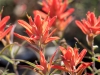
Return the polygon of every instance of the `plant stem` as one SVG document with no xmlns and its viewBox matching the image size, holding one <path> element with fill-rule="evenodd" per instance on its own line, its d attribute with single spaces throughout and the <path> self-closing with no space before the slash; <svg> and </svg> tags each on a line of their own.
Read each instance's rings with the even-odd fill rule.
<svg viewBox="0 0 100 75">
<path fill-rule="evenodd" d="M 20 75 L 19 74 L 17 70 L 17 65 L 15 61 L 15 59 L 13 59 L 14 64 L 13 62 L 13 68 L 16 75 Z"/>
<path fill-rule="evenodd" d="M 92 65 L 93 71 L 93 75 L 96 70 L 95 63 L 94 57 L 95 58 L 94 45 L 94 36 L 88 35 L 86 37 L 86 40 L 91 49 L 92 57 L 90 58 L 94 58 L 92 60 L 93 64 Z"/>
<path fill-rule="evenodd" d="M 91 43 L 92 57 L 93 59 L 92 58 L 93 65 L 92 63 L 93 70 L 93 74 L 95 71 L 95 62 L 94 57 L 95 59 L 94 47 L 93 49 L 94 43 L 94 38 Z"/>
<path fill-rule="evenodd" d="M 57 70 L 58 72 L 58 69 L 56 69 L 49 75 L 53 75 Z"/>
<path fill-rule="evenodd" d="M 13 65 L 12 63 L 14 71 L 16 75 L 20 75 L 19 74 L 17 70 L 17 64 L 15 60 L 14 52 L 12 50 L 10 55 L 11 55 L 11 58 L 13 62 Z M 12 47 L 10 48 L 12 49 Z"/>
<path fill-rule="evenodd" d="M 91 47 L 93 48 L 91 48 L 92 50 L 92 57 L 94 58 L 95 52 L 94 54 L 93 43 Z M 95 71 L 95 61 L 93 58 L 93 64 L 92 65 L 94 73 Z"/>
</svg>

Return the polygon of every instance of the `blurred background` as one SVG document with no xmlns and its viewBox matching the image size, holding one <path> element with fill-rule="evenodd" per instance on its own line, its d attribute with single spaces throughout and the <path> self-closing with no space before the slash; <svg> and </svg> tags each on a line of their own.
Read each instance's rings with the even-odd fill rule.
<svg viewBox="0 0 100 75">
<path fill-rule="evenodd" d="M 75 37 L 77 37 L 79 40 L 81 42 L 86 46 L 89 48 L 87 44 L 85 36 L 80 29 L 76 26 L 75 22 L 76 18 L 78 20 L 80 20 L 87 17 L 86 16 L 87 11 L 91 11 L 95 12 L 96 16 L 99 16 L 100 14 L 100 0 L 74 0 L 69 4 L 68 8 L 73 7 L 71 8 L 75 8 L 75 10 L 73 14 L 71 15 L 73 15 L 75 19 L 71 22 L 65 30 L 63 34 L 63 37 L 66 39 L 67 43 L 73 47 L 74 47 L 76 42 L 74 38 Z M 3 11 L 4 9 L 2 16 L 3 17 L 9 15 L 11 17 L 8 23 L 9 24 L 14 24 L 16 25 L 15 32 L 16 32 L 22 35 L 26 35 L 25 32 L 24 28 L 17 24 L 17 20 L 20 19 L 22 19 L 28 22 L 28 20 L 26 16 L 26 13 L 33 17 L 34 17 L 33 12 L 33 10 L 41 10 L 41 5 L 39 5 L 38 1 L 42 1 L 40 0 L 0 0 L 0 11 L 4 6 Z M 35 54 L 31 49 L 27 48 L 26 48 L 23 46 L 16 57 L 16 58 L 28 60 L 32 62 L 35 62 L 33 61 L 37 60 L 37 58 Z M 99 53 L 100 53 L 100 36 L 97 36 L 94 41 L 96 46 L 97 44 L 99 48 L 96 50 L 95 51 Z M 5 61 L 5 60 L 1 58 L 0 63 L 0 68 L 2 68 L 6 66 L 7 65 L 7 61 Z M 18 38 L 14 37 L 14 41 L 16 42 L 17 40 L 20 44 L 21 43 L 24 41 Z M 10 68 L 9 72 L 12 72 L 13 71 L 11 65 L 9 65 L 8 68 Z M 50 51 L 52 56 L 52 51 L 49 50 L 50 49 L 54 50 L 51 48 L 48 49 L 49 52 L 50 54 Z M 2 43 L 1 42 L 0 49 L 4 48 L 3 47 Z M 24 70 L 19 70 L 20 74 L 21 75 L 23 71 Z M 80 49 L 84 49 L 78 44 L 77 44 Z M 18 46 L 13 47 L 15 48 Z M 31 73 L 30 71 L 29 73 Z M 29 75 L 28 73 L 27 75 Z M 67 8 L 66 9 L 67 11 Z"/>
</svg>

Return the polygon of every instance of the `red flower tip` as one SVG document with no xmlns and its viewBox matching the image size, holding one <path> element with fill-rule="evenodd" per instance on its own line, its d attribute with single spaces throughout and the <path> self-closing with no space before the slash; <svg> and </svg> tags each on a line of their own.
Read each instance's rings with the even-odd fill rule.
<svg viewBox="0 0 100 75">
<path fill-rule="evenodd" d="M 77 72 L 77 75 L 82 75 L 83 71 L 88 67 L 94 63 L 90 62 L 86 62 L 88 63 L 83 63 L 79 66 L 75 72 Z"/>
<path fill-rule="evenodd" d="M 62 61 L 63 61 L 66 68 L 69 68 L 66 70 L 71 71 L 72 71 L 74 66 L 75 68 L 79 63 L 80 65 L 80 63 L 85 55 L 87 51 L 86 49 L 83 49 L 79 55 L 78 51 L 78 48 L 73 48 L 69 46 L 66 48 L 59 46 L 61 47 L 59 47 L 62 53 L 63 53 L 62 57 Z M 88 64 L 84 64 L 82 65 L 86 65 Z"/>
<path fill-rule="evenodd" d="M 83 21 L 80 21 L 76 20 L 75 22 L 76 24 L 83 32 L 85 34 L 89 37 L 93 37 L 93 39 L 96 35 L 100 34 L 100 18 L 99 17 L 97 18 L 94 13 L 95 12 L 92 12 L 88 11 L 86 15 L 87 18 L 82 20 Z"/>
<path fill-rule="evenodd" d="M 34 22 L 31 17 L 32 16 L 28 16 L 27 14 L 28 20 L 29 18 L 29 23 L 26 22 L 22 20 L 18 20 L 18 23 L 26 29 L 26 33 L 27 33 L 29 37 L 22 36 L 16 33 L 13 35 L 15 35 L 20 38 L 27 41 L 28 42 L 32 44 L 34 44 L 38 46 L 41 44 L 46 44 L 52 41 L 57 40 L 60 38 L 58 37 L 54 37 L 52 36 L 56 30 L 55 28 L 53 31 L 50 30 L 53 24 L 56 19 L 57 16 L 52 17 L 54 18 L 50 18 L 48 17 L 47 19 L 43 19 L 40 15 L 35 15 L 34 20 Z"/>
<path fill-rule="evenodd" d="M 10 18 L 10 16 L 6 16 L 1 20 L 0 21 L 0 40 L 4 38 L 11 30 L 13 26 L 8 27 L 6 30 L 4 30 L 7 22 Z"/>
<path fill-rule="evenodd" d="M 45 17 L 50 16 L 50 18 L 55 17 L 53 16 L 57 16 L 57 19 L 54 25 L 53 24 L 54 29 L 56 26 L 58 30 L 63 31 L 66 27 L 73 19 L 72 15 L 71 17 L 70 15 L 74 12 L 74 8 L 70 8 L 69 10 L 65 11 L 67 6 L 68 6 L 68 0 L 63 0 L 65 1 L 59 0 L 61 1 L 57 0 L 52 0 L 48 1 L 44 0 L 42 2 L 42 7 L 43 5 L 42 10 L 46 13 L 42 13 L 44 12 L 38 10 L 34 11 L 33 12 L 34 15 L 39 14 L 40 14 L 42 18 L 47 18 Z M 62 27 L 64 28 L 61 28 Z"/>
</svg>

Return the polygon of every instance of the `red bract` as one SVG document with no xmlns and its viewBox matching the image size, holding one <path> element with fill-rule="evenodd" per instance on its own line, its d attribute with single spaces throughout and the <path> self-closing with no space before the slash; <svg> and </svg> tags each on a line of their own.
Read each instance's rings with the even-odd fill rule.
<svg viewBox="0 0 100 75">
<path fill-rule="evenodd" d="M 98 61 L 100 61 L 100 56 L 98 56 Z"/>
<path fill-rule="evenodd" d="M 78 27 L 82 30 L 84 34 L 88 35 L 88 37 L 94 37 L 99 34 L 100 34 L 100 15 L 97 19 L 94 13 L 89 11 L 88 10 L 86 17 L 87 15 L 87 19 L 84 19 L 80 21 L 77 20 L 75 21 Z"/>
<path fill-rule="evenodd" d="M 22 20 L 18 20 L 18 23 L 25 28 L 26 28 L 26 33 L 27 33 L 29 37 L 23 36 L 16 33 L 13 34 L 20 38 L 27 41 L 32 44 L 36 44 L 36 45 L 40 46 L 40 44 L 46 44 L 54 40 L 58 40 L 60 38 L 56 37 L 52 37 L 52 34 L 57 30 L 55 29 L 51 32 L 50 33 L 50 29 L 52 25 L 56 18 L 56 16 L 51 19 L 47 18 L 46 19 L 42 19 L 39 15 L 36 15 L 33 22 L 32 18 L 29 16 L 28 15 L 29 23 L 29 24 L 26 22 Z"/>
<path fill-rule="evenodd" d="M 7 16 L 2 19 L 1 18 L 1 12 L 0 15 L 0 40 L 4 38 L 11 30 L 13 26 L 11 26 L 5 30 L 5 27 L 7 22 L 10 18 L 10 16 Z"/>
<path fill-rule="evenodd" d="M 45 13 L 42 12 L 38 10 L 34 11 L 34 14 L 37 14 L 37 13 L 40 14 L 43 18 L 46 18 L 47 14 L 49 14 L 49 15 L 52 18 L 53 16 L 57 16 L 56 24 L 55 22 L 54 29 L 56 27 L 58 28 L 58 30 L 61 30 L 61 31 L 65 29 L 67 25 L 73 20 L 73 17 L 72 16 L 70 16 L 73 12 L 74 11 L 74 8 L 71 8 L 66 11 L 66 9 L 68 5 L 68 0 L 65 0 L 63 1 L 63 0 L 44 0 L 42 1 L 42 5 L 43 5 L 42 9 Z M 45 14 L 46 13 L 46 14 Z"/>
<path fill-rule="evenodd" d="M 65 48 L 60 46 L 61 47 L 59 47 L 63 55 L 62 58 L 62 60 L 65 66 L 59 66 L 57 65 L 52 67 L 55 68 L 59 68 L 57 69 L 61 70 L 71 73 L 71 72 L 75 72 L 79 75 L 81 75 L 80 72 L 82 73 L 84 70 L 86 68 L 92 64 L 90 63 L 83 63 L 80 65 L 79 66 L 76 70 L 76 68 L 78 65 L 78 63 L 79 65 L 85 55 L 87 51 L 86 49 L 83 49 L 81 53 L 79 55 L 78 50 L 78 48 L 73 48 L 69 46 L 68 47 L 66 50 Z"/>
<path fill-rule="evenodd" d="M 42 71 L 44 75 L 46 75 L 47 72 L 48 74 L 51 69 L 52 67 L 52 64 L 54 57 L 55 56 L 57 51 L 54 53 L 50 59 L 49 63 L 47 62 L 43 53 L 42 52 L 42 51 L 39 52 L 40 56 L 40 65 L 36 65 L 37 67 L 38 68 Z"/>
</svg>

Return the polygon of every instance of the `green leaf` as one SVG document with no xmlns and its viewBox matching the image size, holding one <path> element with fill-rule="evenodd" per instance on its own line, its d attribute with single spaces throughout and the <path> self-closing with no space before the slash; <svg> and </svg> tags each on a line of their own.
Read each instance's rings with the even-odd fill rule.
<svg viewBox="0 0 100 75">
<path fill-rule="evenodd" d="M 0 55 L 3 54 L 4 51 L 11 46 L 15 44 L 10 44 L 6 46 L 0 51 Z"/>
<path fill-rule="evenodd" d="M 35 64 L 25 60 L 19 59 L 15 59 L 15 61 L 23 62 L 37 69 L 37 70 L 41 70 L 38 68 L 37 68 Z"/>
<path fill-rule="evenodd" d="M 95 57 L 99 57 L 100 55 L 99 53 L 97 53 L 93 56 Z"/>
<path fill-rule="evenodd" d="M 92 60 L 99 62 L 100 62 L 97 58 L 93 57 L 92 56 Z"/>
<path fill-rule="evenodd" d="M 93 72 L 93 70 L 89 65 L 88 69 L 92 72 Z"/>
<path fill-rule="evenodd" d="M 7 75 L 17 75 L 14 73 L 7 73 Z"/>
<path fill-rule="evenodd" d="M 27 42 L 26 41 L 22 42 L 22 43 L 15 52 L 14 55 L 15 56 L 16 56 L 21 47 Z"/>
<path fill-rule="evenodd" d="M 4 58 L 6 60 L 12 64 L 14 63 L 13 60 L 12 60 L 6 56 L 4 55 L 0 55 L 0 57 Z"/>
<path fill-rule="evenodd" d="M 8 70 L 6 70 L 1 74 L 3 75 L 7 75 Z"/>
<path fill-rule="evenodd" d="M 58 70 L 59 69 L 55 69 L 50 75 L 54 75 Z"/>
<path fill-rule="evenodd" d="M 100 69 L 99 69 L 95 71 L 94 75 L 98 74 L 99 75 L 100 75 Z"/>
</svg>

